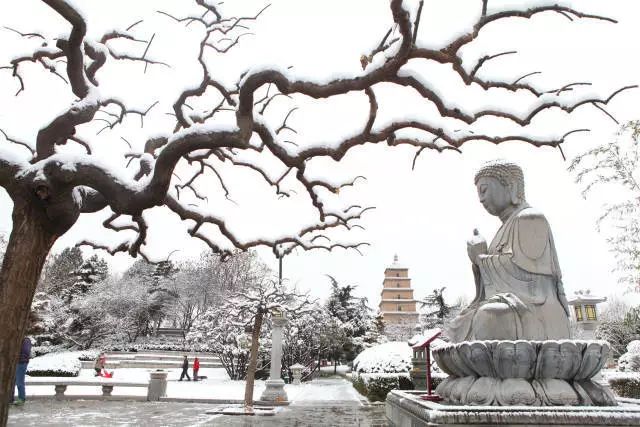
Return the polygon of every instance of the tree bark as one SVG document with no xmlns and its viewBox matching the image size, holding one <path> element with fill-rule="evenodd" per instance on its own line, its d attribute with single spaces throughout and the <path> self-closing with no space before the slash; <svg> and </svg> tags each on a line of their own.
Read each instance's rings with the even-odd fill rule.
<svg viewBox="0 0 640 427">
<path fill-rule="evenodd" d="M 260 309 L 256 315 L 252 332 L 252 337 L 249 362 L 247 370 L 245 392 L 244 402 L 245 404 L 245 408 L 251 408 L 253 405 L 253 399 L 254 383 L 257 364 L 257 359 L 259 343 L 260 332 L 263 319 L 263 314 Z"/>
<path fill-rule="evenodd" d="M 13 226 L 0 272 L 0 426 L 6 425 L 8 416 L 8 402 L 13 390 L 16 366 L 29 315 L 31 304 L 45 260 L 58 235 L 52 231 L 41 210 L 29 203 L 23 203 L 15 202 L 12 215 Z"/>
</svg>

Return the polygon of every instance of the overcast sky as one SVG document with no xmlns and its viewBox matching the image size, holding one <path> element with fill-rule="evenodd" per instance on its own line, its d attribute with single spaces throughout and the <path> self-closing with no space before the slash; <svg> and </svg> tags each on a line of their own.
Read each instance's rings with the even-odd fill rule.
<svg viewBox="0 0 640 427">
<path fill-rule="evenodd" d="M 424 296 L 436 287 L 447 286 L 449 296 L 473 293 L 474 284 L 465 244 L 475 227 L 490 241 L 500 221 L 486 213 L 478 202 L 472 175 L 483 162 L 500 156 L 518 162 L 524 169 L 528 202 L 545 213 L 552 227 L 567 292 L 587 287 L 606 296 L 617 286 L 613 259 L 595 225 L 602 204 L 619 195 L 614 191 L 601 191 L 584 200 L 557 148 L 537 148 L 516 142 L 497 146 L 475 141 L 465 144 L 462 153 L 424 151 L 411 171 L 415 149 L 382 145 L 359 147 L 351 151 L 340 164 L 321 158 L 310 163 L 308 173 L 335 181 L 362 175 L 368 177 L 326 203 L 347 206 L 353 203 L 377 207 L 360 221 L 367 230 L 335 234 L 338 239 L 370 242 L 361 254 L 346 250 L 298 252 L 284 259 L 284 277 L 316 296 L 326 296 L 329 286 L 326 274 L 353 286 L 374 305 L 378 304 L 384 269 L 396 254 L 409 269 L 418 298 Z M 518 55 L 505 56 L 484 66 L 481 76 L 513 80 L 530 71 L 543 71 L 527 81 L 547 90 L 571 82 L 591 81 L 594 85 L 562 96 L 562 101 L 591 94 L 606 96 L 619 87 L 639 83 L 640 67 L 636 54 L 640 31 L 640 2 L 626 0 L 578 0 L 562 2 L 587 12 L 603 14 L 618 20 L 618 25 L 590 20 L 571 21 L 557 14 L 542 14 L 531 20 L 518 19 L 491 26 L 462 53 L 467 65 L 483 55 L 518 49 Z M 246 69 L 274 64 L 282 68 L 292 65 L 292 74 L 319 80 L 362 73 L 359 57 L 374 48 L 391 24 L 387 0 L 274 0 L 239 46 L 228 55 L 211 58 L 216 77 L 230 85 Z M 200 71 L 195 61 L 198 24 L 190 32 L 153 11 L 160 8 L 181 16 L 180 7 L 192 2 L 160 1 L 149 2 L 76 0 L 88 18 L 90 35 L 100 34 L 110 28 L 124 28 L 141 17 L 149 17 L 135 29 L 140 38 L 157 34 L 147 56 L 171 63 L 172 69 L 154 65 L 143 75 L 141 64 L 122 64 L 106 67 L 99 75 L 101 92 L 125 98 L 132 106 L 143 107 L 161 101 L 142 130 L 135 116 L 113 131 L 94 136 L 99 127 L 84 126 L 78 133 L 88 139 L 98 156 L 118 163 L 128 148 L 118 140 L 122 136 L 139 145 L 150 135 L 166 133 L 173 127 L 173 119 L 166 114 L 179 90 L 197 81 Z M 284 183 L 298 192 L 297 197 L 276 201 L 274 190 L 249 171 L 223 169 L 235 203 L 227 201 L 214 178 L 203 182 L 199 188 L 209 195 L 207 210 L 226 215 L 239 236 L 278 236 L 312 221 L 315 215 L 308 200 L 292 178 Z M 18 85 L 8 71 L 0 71 L 0 127 L 13 136 L 33 141 L 37 130 L 72 100 L 62 81 L 35 65 L 24 68 L 26 91 L 14 98 Z M 317 102 L 302 97 L 274 102 L 272 115 L 274 122 L 293 106 L 299 107 L 289 122 L 299 133 L 288 135 L 301 146 L 333 143 L 359 130 L 367 117 L 367 100 L 362 94 L 351 94 Z M 557 136 L 575 128 L 591 128 L 591 133 L 572 136 L 563 147 L 568 158 L 614 137 L 618 126 L 595 108 L 587 105 L 570 116 L 556 110 L 541 114 L 524 130 L 498 120 L 479 120 L 472 131 L 502 134 L 518 132 L 528 135 Z M 496 91 L 487 94 L 477 87 L 465 87 L 448 68 L 415 62 L 405 68 L 463 110 L 473 112 L 483 107 L 505 105 L 513 111 L 523 112 L 532 107 L 531 98 Z M 425 1 L 418 45 L 440 47 L 467 29 L 480 12 L 480 0 Z M 145 251 L 160 259 L 176 248 L 175 260 L 193 257 L 207 247 L 185 234 L 186 226 L 165 210 L 155 209 L 145 214 L 152 224 Z M 460 123 L 438 120 L 434 107 L 406 88 L 384 86 L 378 88 L 381 123 L 408 117 L 428 118 L 452 131 L 462 127 Z M 24 31 L 39 30 L 53 37 L 66 31 L 69 26 L 37 0 L 26 0 L 0 5 L 0 24 Z M 127 236 L 104 231 L 99 224 L 110 214 L 105 211 L 85 216 L 53 247 L 55 252 L 87 236 L 114 244 Z M 607 108 L 620 122 L 640 118 L 637 108 L 640 90 L 620 94 Z M 0 62 L 4 63 L 38 44 L 25 42 L 9 31 L 0 31 Z M 228 0 L 221 8 L 232 14 L 259 10 L 265 2 Z M 0 231 L 11 231 L 11 202 L 4 192 L 0 196 Z M 543 1 L 489 1 L 489 12 L 513 5 L 550 3 Z M 132 261 L 123 254 L 109 259 L 114 271 L 123 271 Z M 121 44 L 118 49 L 139 54 L 144 46 Z M 258 251 L 277 271 L 277 264 L 268 250 Z M 189 177 L 189 168 L 182 167 L 180 176 Z"/>
</svg>

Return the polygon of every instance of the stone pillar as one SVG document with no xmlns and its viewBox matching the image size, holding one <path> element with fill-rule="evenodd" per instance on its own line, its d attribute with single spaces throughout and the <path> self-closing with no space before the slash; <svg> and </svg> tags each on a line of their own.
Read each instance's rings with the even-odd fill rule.
<svg viewBox="0 0 640 427">
<path fill-rule="evenodd" d="M 149 380 L 147 399 L 149 401 L 159 401 L 161 397 L 166 397 L 167 379 L 167 372 L 160 370 L 150 372 L 150 382 Z"/>
<path fill-rule="evenodd" d="M 306 367 L 298 363 L 291 366 L 290 367 L 290 368 L 292 372 L 293 380 L 293 384 L 296 385 L 301 385 L 302 371 Z"/>
<path fill-rule="evenodd" d="M 284 389 L 284 382 L 281 378 L 281 368 L 282 346 L 283 328 L 287 323 L 286 316 L 281 312 L 277 312 L 272 315 L 272 341 L 271 358 L 270 377 L 266 382 L 266 387 L 261 397 L 261 400 L 273 403 L 285 404 L 288 399 L 287 395 Z"/>
</svg>

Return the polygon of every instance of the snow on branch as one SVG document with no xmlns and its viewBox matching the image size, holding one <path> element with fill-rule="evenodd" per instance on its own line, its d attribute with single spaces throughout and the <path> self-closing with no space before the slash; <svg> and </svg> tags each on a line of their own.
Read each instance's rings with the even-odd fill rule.
<svg viewBox="0 0 640 427">
<path fill-rule="evenodd" d="M 204 241 L 213 251 L 228 257 L 235 249 L 246 250 L 259 245 L 271 247 L 277 256 L 296 250 L 347 248 L 357 250 L 367 243 L 331 242 L 328 231 L 338 228 L 352 229 L 369 207 L 329 208 L 327 198 L 340 194 L 340 189 L 357 184 L 360 176 L 339 183 L 309 176 L 309 161 L 324 157 L 339 161 L 353 148 L 365 144 L 409 145 L 416 149 L 413 165 L 424 150 L 460 150 L 465 143 L 476 141 L 499 143 L 518 140 L 536 146 L 559 147 L 569 137 L 588 130 L 580 128 L 545 138 L 531 136 L 525 129 L 544 111 L 559 110 L 569 114 L 584 105 L 594 106 L 615 120 L 605 108 L 614 97 L 637 86 L 624 86 L 603 97 L 579 94 L 590 82 L 574 81 L 543 89 L 526 82 L 536 71 L 499 81 L 483 77 L 486 63 L 498 66 L 511 51 L 486 54 L 468 64 L 462 57 L 463 48 L 476 40 L 487 26 L 511 19 L 532 19 L 541 13 L 555 13 L 568 18 L 616 22 L 610 18 L 582 13 L 569 7 L 553 5 L 488 13 L 486 0 L 473 28 L 438 51 L 419 46 L 420 17 L 427 7 L 420 0 L 418 11 L 413 15 L 403 0 L 390 0 L 392 27 L 379 29 L 383 37 L 373 41 L 373 48 L 360 58 L 362 69 L 349 76 L 313 81 L 297 77 L 290 66 L 259 66 L 241 73 L 234 82 L 218 80 L 209 58 L 218 59 L 251 33 L 251 25 L 270 5 L 247 16 L 225 16 L 219 5 L 206 0 L 194 0 L 201 13 L 182 16 L 160 11 L 160 19 L 166 19 L 171 31 L 199 28 L 195 60 L 203 73 L 170 102 L 176 122 L 173 130 L 147 139 L 142 151 L 132 147 L 127 137 L 116 135 L 128 144 L 130 151 L 123 155 L 121 171 L 133 164 L 139 168 L 131 178 L 94 156 L 95 142 L 75 134 L 79 126 L 95 122 L 105 123 L 98 133 L 116 128 L 128 114 L 138 115 L 144 128 L 146 116 L 164 114 L 154 101 L 145 109 L 129 108 L 125 101 L 100 94 L 98 74 L 108 61 L 126 60 L 169 66 L 147 56 L 156 34 L 146 39 L 133 33 L 140 20 L 123 30 L 111 29 L 96 39 L 87 38 L 87 21 L 69 0 L 42 0 L 71 25 L 68 37 L 58 37 L 55 46 L 43 45 L 30 54 L 14 58 L 5 68 L 18 79 L 21 92 L 25 87 L 19 66 L 26 62 L 37 62 L 66 81 L 77 99 L 37 133 L 35 144 L 14 140 L 1 131 L 7 141 L 28 148 L 34 155 L 30 164 L 0 144 L 0 183 L 5 187 L 19 184 L 28 195 L 40 190 L 42 203 L 69 203 L 55 210 L 67 226 L 74 223 L 79 214 L 109 207 L 113 213 L 103 225 L 116 232 L 134 232 L 136 237 L 114 247 L 85 242 L 113 253 L 124 251 L 143 255 L 149 225 L 142 216 L 147 209 L 162 205 L 190 224 L 189 234 Z M 278 198 L 299 194 L 319 213 L 316 221 L 277 239 L 237 237 L 222 214 L 189 203 L 189 198 L 204 205 L 212 197 L 199 182 L 206 177 L 214 177 L 227 201 L 231 201 L 229 179 L 224 168 L 248 169 L 274 189 Z M 298 95 L 318 100 L 347 94 L 363 97 L 368 103 L 368 112 L 354 132 L 333 143 L 306 144 L 295 119 L 300 106 L 279 104 L 295 102 Z M 487 92 L 497 89 L 520 94 L 530 102 L 524 113 L 516 114 L 508 103 L 474 112 L 454 103 L 432 86 L 429 77 L 408 71 L 409 61 L 449 65 L 462 87 L 475 85 Z M 441 119 L 457 122 L 465 127 L 458 132 L 450 130 L 433 119 L 398 119 L 386 124 L 378 117 L 384 100 L 377 89 L 383 85 L 405 86 L 413 90 L 436 108 Z M 516 124 L 516 131 L 507 135 L 475 132 L 469 127 L 485 116 Z M 126 43 L 145 44 L 141 56 L 116 51 L 111 42 L 120 39 Z M 81 145 L 87 153 L 79 155 L 57 152 L 56 147 L 70 141 Z M 198 168 L 178 184 L 173 179 L 184 171 L 175 169 L 186 163 Z M 219 241 L 208 236 L 201 227 L 208 223 L 223 236 Z M 40 34 L 7 29 L 23 38 L 46 38 Z M 131 225 L 116 226 L 113 221 L 123 215 L 131 217 Z M 270 160 L 269 167 L 244 157 L 244 153 Z M 58 59 L 66 63 L 65 76 L 56 68 Z M 406 137 L 406 130 L 417 130 L 418 137 Z"/>
</svg>

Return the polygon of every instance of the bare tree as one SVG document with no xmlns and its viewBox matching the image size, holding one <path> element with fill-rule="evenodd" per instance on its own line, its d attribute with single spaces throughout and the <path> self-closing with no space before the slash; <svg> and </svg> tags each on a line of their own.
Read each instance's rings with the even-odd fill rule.
<svg viewBox="0 0 640 427">
<path fill-rule="evenodd" d="M 325 156 L 339 162 L 351 148 L 368 143 L 416 146 L 416 157 L 425 150 L 459 150 L 468 141 L 521 141 L 537 146 L 558 147 L 569 136 L 584 129 L 576 129 L 554 138 L 529 137 L 530 132 L 508 135 L 445 131 L 440 124 L 430 120 L 399 120 L 378 124 L 378 87 L 382 84 L 410 87 L 435 106 L 442 117 L 468 127 L 483 117 L 494 117 L 527 127 L 540 112 L 556 107 L 569 112 L 582 105 L 606 105 L 623 87 L 607 98 L 589 97 L 567 100 L 563 96 L 577 93 L 582 83 L 576 82 L 541 89 L 525 82 L 532 73 L 505 80 L 493 80 L 482 77 L 482 67 L 507 52 L 463 59 L 463 52 L 486 28 L 512 18 L 530 18 L 549 11 L 571 19 L 580 18 L 616 22 L 608 18 L 587 14 L 559 5 L 487 13 L 486 2 L 478 2 L 478 19 L 473 27 L 440 50 L 417 46 L 418 18 L 402 0 L 392 0 L 389 5 L 394 29 L 390 29 L 361 60 L 362 73 L 321 83 L 298 79 L 284 64 L 282 69 L 262 68 L 240 74 L 232 87 L 217 81 L 206 57 L 220 55 L 232 49 L 261 11 L 252 16 L 225 17 L 218 6 L 203 0 L 194 0 L 200 10 L 180 17 L 166 12 L 163 16 L 174 25 L 202 29 L 196 61 L 202 67 L 201 81 L 179 94 L 172 106 L 176 121 L 170 132 L 148 139 L 142 148 L 133 148 L 122 157 L 122 165 L 109 165 L 91 153 L 97 142 L 77 130 L 87 128 L 108 134 L 132 114 L 143 122 L 147 115 L 161 114 L 153 101 L 143 108 L 133 108 L 119 98 L 102 95 L 98 88 L 105 65 L 119 61 L 136 61 L 153 68 L 167 65 L 146 55 L 153 38 L 137 36 L 139 21 L 124 30 L 113 29 L 98 37 L 88 37 L 87 21 L 70 0 L 42 0 L 52 11 L 71 24 L 70 33 L 52 40 L 42 33 L 10 29 L 15 35 L 41 43 L 29 54 L 17 56 L 0 70 L 5 77 L 15 80 L 20 96 L 28 83 L 23 76 L 25 63 L 40 65 L 55 78 L 67 82 L 75 99 L 62 112 L 40 127 L 33 142 L 14 138 L 10 129 L 2 130 L 6 142 L 0 146 L 0 184 L 13 200 L 13 226 L 0 276 L 0 421 L 6 423 L 8 398 L 20 343 L 39 276 L 50 248 L 83 214 L 108 209 L 113 213 L 103 224 L 110 231 L 136 234 L 114 246 L 88 240 L 83 243 L 108 250 L 144 256 L 148 227 L 144 211 L 161 205 L 189 223 L 189 233 L 225 256 L 234 248 L 244 250 L 260 245 L 271 246 L 278 257 L 298 247 L 306 249 L 358 248 L 359 244 L 333 243 L 322 233 L 338 227 L 352 228 L 367 208 L 358 206 L 334 210 L 324 201 L 355 181 L 336 183 L 312 177 L 307 170 L 310 160 Z M 251 171 L 274 187 L 276 196 L 287 197 L 292 193 L 282 185 L 285 177 L 293 177 L 319 215 L 317 222 L 277 238 L 241 238 L 228 226 L 228 217 L 204 208 L 205 198 L 195 183 L 207 175 L 219 180 L 220 190 L 230 197 L 228 183 L 218 168 L 223 163 Z M 275 101 L 296 94 L 316 99 L 332 97 L 349 93 L 369 101 L 369 113 L 358 131 L 333 145 L 297 146 L 288 143 L 285 134 L 294 132 L 291 122 L 293 108 L 282 118 L 269 117 L 265 112 Z M 455 106 L 431 88 L 427 76 L 417 77 L 402 68 L 410 61 L 424 61 L 451 66 L 451 72 L 467 86 L 476 85 L 488 91 L 497 89 L 527 94 L 532 108 L 525 114 L 514 114 L 506 104 L 470 113 L 462 106 Z M 195 165 L 198 171 L 184 181 L 174 182 L 174 169 L 184 163 Z M 123 53 L 113 47 L 114 43 L 146 43 L 143 55 Z M 274 171 L 241 155 L 266 156 L 280 166 Z M 404 137 L 402 130 L 420 130 L 422 137 Z M 71 153 L 61 148 L 75 144 L 86 153 Z M 234 124 L 216 121 L 223 114 L 232 115 Z M 128 143 L 131 138 L 113 138 L 113 144 Z M 194 112 L 191 108 L 196 102 L 209 106 Z M 136 170 L 129 174 L 126 163 Z M 205 230 L 215 229 L 214 237 Z"/>
<path fill-rule="evenodd" d="M 635 120 L 622 125 L 615 140 L 589 150 L 575 157 L 569 166 L 569 170 L 576 173 L 576 182 L 584 185 L 583 197 L 597 187 L 602 187 L 619 190 L 622 195 L 618 202 L 605 205 L 603 212 L 597 222 L 598 230 L 606 223 L 608 230 L 607 241 L 617 260 L 617 270 L 622 273 L 620 281 L 636 291 L 640 290 L 640 125 L 640 121 Z"/>
</svg>

